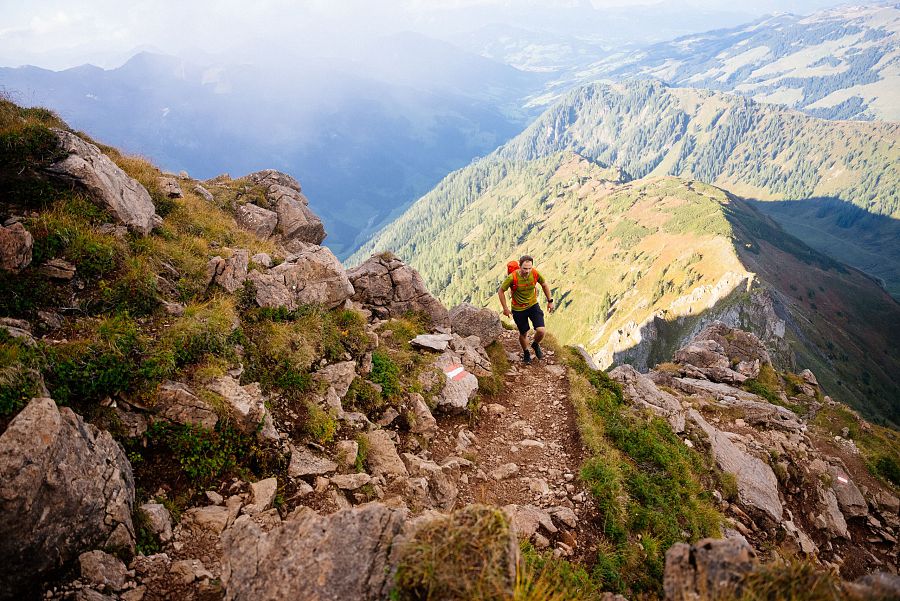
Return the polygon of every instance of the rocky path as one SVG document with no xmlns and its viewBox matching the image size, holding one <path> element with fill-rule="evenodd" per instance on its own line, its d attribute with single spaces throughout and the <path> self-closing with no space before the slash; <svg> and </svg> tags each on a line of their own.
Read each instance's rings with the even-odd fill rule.
<svg viewBox="0 0 900 601">
<path fill-rule="evenodd" d="M 530 365 L 523 365 L 516 332 L 506 331 L 501 339 L 512 363 L 505 377 L 505 387 L 499 395 L 485 398 L 474 425 L 462 417 L 451 423 L 441 422 L 441 434 L 433 444 L 432 453 L 439 463 L 452 456 L 460 456 L 474 463 L 476 467 L 459 481 L 458 506 L 473 503 L 484 503 L 507 508 L 517 525 L 524 528 L 538 548 L 554 547 L 562 555 L 586 556 L 591 549 L 590 516 L 592 509 L 589 493 L 578 479 L 578 472 L 586 457 L 586 451 L 581 443 L 573 406 L 569 398 L 569 387 L 565 366 L 559 364 L 553 350 L 546 349 L 542 360 L 533 359 Z"/>
</svg>

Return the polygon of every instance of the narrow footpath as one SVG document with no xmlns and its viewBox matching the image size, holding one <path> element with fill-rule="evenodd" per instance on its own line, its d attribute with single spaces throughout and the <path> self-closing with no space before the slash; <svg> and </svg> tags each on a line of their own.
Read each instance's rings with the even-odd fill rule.
<svg viewBox="0 0 900 601">
<path fill-rule="evenodd" d="M 476 468 L 459 482 L 458 506 L 474 503 L 484 503 L 502 507 L 513 504 L 522 507 L 534 506 L 542 512 L 524 511 L 542 525 L 531 538 L 537 548 L 556 548 L 558 554 L 580 558 L 593 557 L 596 550 L 596 522 L 590 495 L 578 478 L 579 469 L 588 455 L 581 442 L 573 406 L 570 400 L 566 367 L 558 362 L 553 350 L 545 349 L 542 360 L 533 359 L 530 365 L 523 364 L 516 331 L 505 331 L 501 339 L 510 361 L 504 388 L 498 395 L 484 398 L 474 425 L 464 418 L 441 422 L 442 434 L 435 440 L 431 450 L 438 463 L 451 456 L 460 456 L 474 463 Z M 575 526 L 553 532 L 539 516 L 544 512 L 561 517 Z"/>
</svg>

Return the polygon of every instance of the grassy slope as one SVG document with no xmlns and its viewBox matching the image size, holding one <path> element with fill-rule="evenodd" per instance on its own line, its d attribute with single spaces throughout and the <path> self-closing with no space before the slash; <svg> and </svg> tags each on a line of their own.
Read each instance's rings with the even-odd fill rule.
<svg viewBox="0 0 900 601">
<path fill-rule="evenodd" d="M 892 291 L 900 285 L 897 275 L 898 252 L 891 238 L 870 235 L 873 219 L 861 219 L 857 213 L 873 215 L 888 223 L 900 219 L 900 200 L 896 193 L 900 177 L 900 124 L 821 120 L 779 107 L 758 104 L 749 99 L 701 90 L 668 88 L 656 82 L 639 81 L 616 85 L 592 84 L 572 91 L 521 134 L 497 151 L 500 157 L 515 160 L 533 160 L 564 150 L 573 150 L 604 165 L 614 165 L 633 177 L 651 175 L 676 175 L 714 184 L 746 198 L 797 201 L 800 206 L 809 199 L 833 199 L 815 203 L 817 228 L 790 229 L 801 206 L 787 212 L 772 211 L 785 228 L 819 250 L 884 279 Z M 832 235 L 841 239 L 837 245 L 831 239 Z"/>
<path fill-rule="evenodd" d="M 689 328 L 673 320 L 698 315 L 708 308 L 712 297 L 731 304 L 746 301 L 746 284 L 740 281 L 755 272 L 754 287 L 769 286 L 789 312 L 790 333 L 799 370 L 807 366 L 819 374 L 829 392 L 876 417 L 898 419 L 891 401 L 899 393 L 890 376 L 899 354 L 888 332 L 897 331 L 900 307 L 870 279 L 815 252 L 743 202 L 710 185 L 667 177 L 652 177 L 623 184 L 616 182 L 617 174 L 573 153 L 563 153 L 523 163 L 486 159 L 450 176 L 363 251 L 390 249 L 413 263 L 431 288 L 450 306 L 465 300 L 499 309 L 496 293 L 507 260 L 528 252 L 537 258 L 537 268 L 549 278 L 559 308 L 547 323 L 563 343 L 582 343 L 594 352 L 613 342 L 621 348 L 635 344 L 626 332 L 657 314 L 663 322 L 660 348 L 650 352 L 653 362 L 665 360 Z"/>
</svg>

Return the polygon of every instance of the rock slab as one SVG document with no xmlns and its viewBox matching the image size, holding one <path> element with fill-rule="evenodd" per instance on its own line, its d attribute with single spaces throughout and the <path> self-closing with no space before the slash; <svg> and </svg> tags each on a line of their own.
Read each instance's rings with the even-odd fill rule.
<svg viewBox="0 0 900 601">
<path fill-rule="evenodd" d="M 78 557 L 82 552 L 105 546 L 133 547 L 134 535 L 132 517 L 135 489 L 131 467 L 122 449 L 106 431 L 98 430 L 68 408 L 58 408 L 52 399 L 42 398 L 32 400 L 13 420 L 0 438 L 0 561 L 4 567 L 0 574 L 0 599 L 15 598 L 26 592 L 44 576 Z"/>
</svg>

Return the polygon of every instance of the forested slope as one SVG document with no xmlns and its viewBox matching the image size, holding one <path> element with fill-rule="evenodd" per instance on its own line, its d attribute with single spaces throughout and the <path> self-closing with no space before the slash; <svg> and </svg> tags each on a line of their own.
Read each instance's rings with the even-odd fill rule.
<svg viewBox="0 0 900 601">
<path fill-rule="evenodd" d="M 888 333 L 900 329 L 900 307 L 869 278 L 809 248 L 746 203 L 711 185 L 668 177 L 652 177 L 623 184 L 620 173 L 569 151 L 529 161 L 492 156 L 451 175 L 355 256 L 388 249 L 413 262 L 431 288 L 448 304 L 466 301 L 499 308 L 494 298 L 507 260 L 527 252 L 536 256 L 538 269 L 549 279 L 560 309 L 549 318 L 549 327 L 566 343 L 582 343 L 604 365 L 627 361 L 643 367 L 666 359 L 705 319 L 729 319 L 757 332 L 775 349 L 783 365 L 814 368 L 827 389 L 872 415 L 897 421 L 891 400 L 900 394 L 890 375 L 899 368 L 900 349 Z"/>
</svg>

